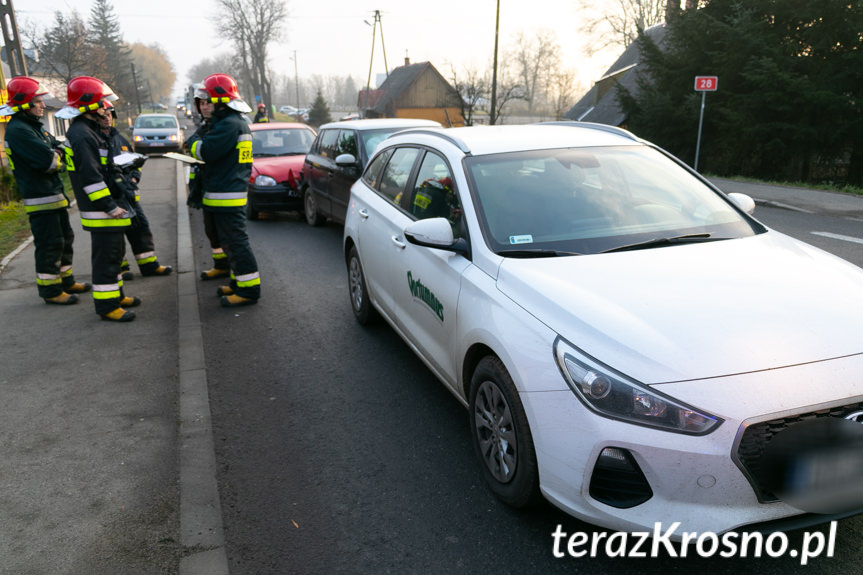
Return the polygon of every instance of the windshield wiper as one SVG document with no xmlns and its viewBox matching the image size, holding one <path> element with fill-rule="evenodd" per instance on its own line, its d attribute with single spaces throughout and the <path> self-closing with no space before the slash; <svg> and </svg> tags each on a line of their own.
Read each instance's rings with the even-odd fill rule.
<svg viewBox="0 0 863 575">
<path fill-rule="evenodd" d="M 719 240 L 724 238 L 712 238 L 710 232 L 704 232 L 700 233 L 687 234 L 675 236 L 655 238 L 641 242 L 616 247 L 605 250 L 599 253 L 608 253 L 644 249 L 677 244 L 694 243 Z"/>
<path fill-rule="evenodd" d="M 499 255 L 509 257 L 523 258 L 546 257 L 580 256 L 585 254 L 574 252 L 546 249 L 536 248 L 534 249 L 505 249 L 495 252 Z"/>
</svg>

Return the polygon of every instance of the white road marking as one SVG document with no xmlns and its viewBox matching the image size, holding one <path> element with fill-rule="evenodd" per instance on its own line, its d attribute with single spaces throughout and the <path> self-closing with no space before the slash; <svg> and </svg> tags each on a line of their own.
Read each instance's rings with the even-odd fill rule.
<svg viewBox="0 0 863 575">
<path fill-rule="evenodd" d="M 819 232 L 815 231 L 810 233 L 814 235 L 850 242 L 854 243 L 863 244 L 863 238 L 860 238 L 826 232 Z"/>
</svg>

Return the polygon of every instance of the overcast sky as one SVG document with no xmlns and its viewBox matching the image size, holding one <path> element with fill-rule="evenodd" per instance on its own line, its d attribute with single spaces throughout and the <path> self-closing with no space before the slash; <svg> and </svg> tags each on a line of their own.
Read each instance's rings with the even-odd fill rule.
<svg viewBox="0 0 863 575">
<path fill-rule="evenodd" d="M 294 75 L 293 55 L 296 50 L 299 77 L 306 78 L 314 74 L 352 76 L 358 85 L 366 83 L 372 53 L 372 36 L 375 10 L 381 10 L 381 20 L 375 44 L 372 78 L 385 71 L 380 32 L 382 27 L 387 63 L 390 69 L 403 64 L 406 53 L 412 62 L 430 61 L 448 78 L 451 62 L 459 70 L 468 64 L 484 69 L 493 55 L 496 0 L 328 0 L 322 3 L 303 0 L 286 0 L 289 14 L 281 42 L 271 46 L 271 67 L 279 73 Z M 211 0 L 112 0 L 126 43 L 159 44 L 168 55 L 178 77 L 175 94 L 187 83 L 190 68 L 207 57 L 227 51 L 227 46 L 216 36 L 211 17 L 216 4 Z M 586 41 L 578 30 L 586 15 L 579 12 L 577 0 L 500 0 L 500 55 L 504 54 L 508 43 L 521 29 L 529 33 L 543 28 L 555 31 L 566 67 L 575 69 L 585 89 L 616 59 L 616 51 L 588 57 L 585 52 Z M 86 22 L 93 2 L 88 0 L 14 0 L 19 27 L 30 21 L 44 29 L 52 24 L 54 11 L 68 13 L 76 9 Z M 593 0 L 597 6 L 614 5 L 616 0 Z"/>
</svg>

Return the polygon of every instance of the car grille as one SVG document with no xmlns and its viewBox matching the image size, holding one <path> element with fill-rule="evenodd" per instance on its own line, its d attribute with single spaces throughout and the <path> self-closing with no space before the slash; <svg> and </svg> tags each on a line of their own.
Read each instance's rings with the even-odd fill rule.
<svg viewBox="0 0 863 575">
<path fill-rule="evenodd" d="M 757 423 L 747 426 L 739 442 L 736 452 L 736 461 L 750 482 L 760 502 L 765 503 L 774 502 L 780 500 L 777 496 L 764 486 L 765 469 L 761 465 L 764 450 L 774 436 L 791 425 L 810 419 L 825 417 L 834 417 L 843 418 L 853 412 L 863 410 L 863 402 L 859 402 L 785 417 Z"/>
</svg>

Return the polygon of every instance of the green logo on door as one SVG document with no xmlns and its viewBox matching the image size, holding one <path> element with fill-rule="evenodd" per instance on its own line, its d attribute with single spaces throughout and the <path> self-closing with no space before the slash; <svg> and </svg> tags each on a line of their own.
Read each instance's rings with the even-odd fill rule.
<svg viewBox="0 0 863 575">
<path fill-rule="evenodd" d="M 442 322 L 444 319 L 444 306 L 437 298 L 432 291 L 427 288 L 419 279 L 414 280 L 410 271 L 408 271 L 407 276 L 409 287 L 413 297 L 417 298 L 424 302 L 439 318 Z"/>
</svg>

